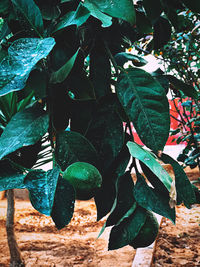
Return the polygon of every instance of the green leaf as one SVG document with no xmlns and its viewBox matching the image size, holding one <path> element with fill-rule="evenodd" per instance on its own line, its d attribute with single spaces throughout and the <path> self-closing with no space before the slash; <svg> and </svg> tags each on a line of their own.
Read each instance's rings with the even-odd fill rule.
<svg viewBox="0 0 200 267">
<path fill-rule="evenodd" d="M 86 22 L 90 15 L 90 11 L 85 7 L 84 7 L 82 3 L 80 3 L 76 10 L 77 11 L 72 11 L 67 13 L 67 14 L 62 17 L 61 16 L 60 22 L 56 25 L 54 31 L 52 32 L 55 32 L 71 25 L 77 25 L 77 27 L 81 26 L 82 24 Z"/>
<path fill-rule="evenodd" d="M 128 172 L 126 172 L 126 173 L 118 178 L 116 186 L 117 190 L 117 195 L 116 204 L 114 209 L 109 216 L 106 222 L 106 226 L 110 226 L 118 223 L 121 218 L 129 211 L 134 204 L 135 203 L 134 194 L 134 184 L 130 173 Z"/>
<path fill-rule="evenodd" d="M 118 156 L 110 167 L 104 175 L 103 173 L 103 180 L 101 188 L 99 190 L 95 196 L 95 201 L 97 208 L 97 220 L 99 220 L 105 216 L 112 208 L 114 202 L 116 198 L 116 182 L 119 177 L 123 175 L 126 169 L 130 159 L 129 151 L 125 145 L 120 152 Z"/>
<path fill-rule="evenodd" d="M 87 132 L 86 136 L 91 142 L 99 153 L 102 168 L 105 170 L 108 168 L 114 159 L 118 154 L 122 148 L 124 140 L 123 126 L 120 118 L 116 112 L 112 104 L 104 98 L 97 109 L 97 111 L 94 115 Z"/>
<path fill-rule="evenodd" d="M 132 0 L 103 0 L 99 1 L 93 0 L 88 0 L 84 2 L 86 2 L 94 5 L 98 9 L 102 12 L 116 18 L 122 19 L 128 22 L 133 25 L 134 23 L 135 25 L 135 11 L 134 7 L 133 2 Z"/>
<path fill-rule="evenodd" d="M 193 1 L 189 0 L 182 0 L 182 1 L 185 5 L 187 7 L 192 11 L 195 12 L 200 13 L 200 4 L 199 0 L 191 0 Z"/>
<path fill-rule="evenodd" d="M 111 81 L 111 67 L 108 55 L 107 56 L 103 43 L 99 48 L 99 40 L 96 45 L 93 48 L 90 54 L 90 77 L 94 87 L 95 93 L 97 99 L 111 92 L 110 79 Z"/>
<path fill-rule="evenodd" d="M 185 95 L 193 98 L 196 99 L 198 98 L 198 93 L 192 85 L 187 84 L 182 81 L 171 75 L 167 75 L 167 79 L 168 78 L 170 83 L 178 90 L 181 90 Z"/>
<path fill-rule="evenodd" d="M 38 61 L 47 56 L 52 49 L 55 44 L 55 40 L 52 38 L 39 39 L 37 38 L 22 38 L 15 41 L 11 45 L 8 50 L 8 56 L 4 58 L 0 64 L 0 95 L 4 95 L 10 93 L 8 92 L 17 91 L 23 89 L 25 85 L 29 75 L 31 71 L 37 63 Z"/>
<path fill-rule="evenodd" d="M 135 199 L 140 206 L 148 210 L 150 210 L 165 217 L 170 219 L 171 221 L 175 223 L 175 208 L 170 208 L 169 203 L 169 197 L 167 197 L 157 190 L 153 189 L 153 188 L 148 186 L 144 179 L 144 178 L 141 174 L 137 173 L 137 180 L 136 184 L 134 188 L 134 195 Z"/>
<path fill-rule="evenodd" d="M 94 1 L 90 0 L 85 0 L 84 2 L 84 6 L 89 10 L 91 15 L 96 18 L 102 22 L 102 27 L 108 27 L 112 25 L 112 17 L 109 16 L 101 12 L 99 8 Z"/>
<path fill-rule="evenodd" d="M 30 196 L 30 200 L 33 207 L 41 213 L 50 216 L 51 214 L 52 209 L 54 201 L 54 197 L 55 193 L 60 170 L 58 169 L 60 168 L 56 167 L 55 168 L 46 172 L 42 170 L 34 170 L 28 173 L 25 179 L 24 183 L 26 187 L 29 191 Z"/>
<path fill-rule="evenodd" d="M 79 50 L 79 48 L 76 53 L 63 65 L 60 69 L 55 72 L 52 73 L 50 81 L 52 82 L 50 83 L 54 83 L 54 84 L 63 82 L 67 77 L 71 71 L 72 69 L 78 54 Z"/>
<path fill-rule="evenodd" d="M 147 63 L 147 61 L 142 57 L 135 55 L 134 55 L 130 53 L 122 52 L 115 54 L 115 59 L 117 64 L 122 67 L 127 61 L 132 61 L 133 65 L 140 67 L 146 65 Z"/>
<path fill-rule="evenodd" d="M 14 115 L 6 127 L 3 133 L 0 138 L 0 159 L 13 152 L 19 148 L 30 145 L 35 144 L 47 131 L 49 124 L 49 118 L 47 113 L 43 111 L 39 104 L 37 104 L 18 113 Z"/>
<path fill-rule="evenodd" d="M 67 166 L 77 161 L 80 161 L 87 162 L 95 166 L 97 166 L 98 160 L 98 156 L 96 151 L 92 144 L 83 136 L 80 134 L 76 132 L 68 131 L 62 131 L 57 134 L 56 138 L 56 142 L 55 157 L 57 162 L 60 166 L 62 170 L 66 170 Z"/>
<path fill-rule="evenodd" d="M 53 207 L 52 209 L 51 216 L 57 228 L 60 229 L 67 225 L 70 221 L 73 215 L 74 209 L 75 197 L 75 193 L 72 185 L 66 180 L 60 177 L 59 177 L 56 190 Z"/>
<path fill-rule="evenodd" d="M 121 73 L 118 79 L 116 88 L 118 97 L 126 113 L 129 118 L 133 123 L 136 130 L 140 138 L 145 145 L 157 153 L 159 150 L 163 150 L 164 147 L 169 135 L 170 124 L 169 107 L 168 101 L 164 90 L 158 82 L 148 73 L 141 69 L 133 68 L 129 68 Z"/>
<path fill-rule="evenodd" d="M 23 171 L 18 169 L 17 167 L 13 165 L 7 160 L 3 160 L 1 161 L 0 162 L 0 191 L 2 191 L 10 189 L 21 188 L 25 188 L 24 181 L 24 179 L 26 175 Z"/>
<path fill-rule="evenodd" d="M 163 153 L 161 159 L 164 163 L 167 163 L 172 165 L 175 177 L 175 182 L 177 194 L 177 203 L 178 205 L 182 203 L 188 208 L 191 208 L 191 205 L 196 203 L 196 199 L 194 190 L 193 189 L 192 185 L 189 180 L 183 169 L 176 160 L 175 160 L 168 155 Z"/>
<path fill-rule="evenodd" d="M 171 26 L 169 22 L 166 18 L 160 16 L 156 21 L 154 25 L 154 29 L 153 38 L 154 49 L 158 49 L 163 47 L 166 43 L 167 44 L 171 37 Z"/>
<path fill-rule="evenodd" d="M 19 18 L 19 19 L 23 21 L 23 23 L 24 25 L 24 21 L 30 25 L 30 30 L 34 30 L 36 34 L 40 37 L 42 37 L 43 31 L 43 21 L 42 16 L 40 10 L 33 0 L 25 1 L 27 0 L 11 0 L 14 6 L 15 11 L 20 15 Z"/>
<path fill-rule="evenodd" d="M 9 0 L 1 0 L 0 3 L 0 16 L 3 16 L 9 12 L 10 6 L 11 5 Z"/>
<path fill-rule="evenodd" d="M 133 240 L 137 235 L 144 224 L 146 219 L 146 210 L 141 207 L 138 206 L 131 216 L 123 221 L 118 225 L 113 227 L 110 234 L 109 243 L 109 250 L 112 250 L 120 248 L 125 246 L 132 242 Z"/>
<path fill-rule="evenodd" d="M 139 32 L 143 34 L 148 34 L 153 32 L 153 30 L 151 22 L 147 16 L 146 16 L 144 12 L 138 12 L 137 10 L 136 15 L 136 25 Z"/>
<path fill-rule="evenodd" d="M 152 22 L 154 24 L 155 22 L 161 14 L 163 10 L 163 8 L 160 0 L 143 0 L 143 5 L 146 12 L 147 16 Z"/>
<path fill-rule="evenodd" d="M 130 154 L 135 158 L 136 158 L 143 162 L 146 166 L 150 168 L 151 170 L 159 179 L 164 185 L 169 192 L 170 192 L 171 187 L 172 179 L 166 171 L 158 162 L 156 159 L 151 153 L 144 149 L 140 146 L 133 142 L 130 142 L 130 140 L 127 144 Z"/>
</svg>

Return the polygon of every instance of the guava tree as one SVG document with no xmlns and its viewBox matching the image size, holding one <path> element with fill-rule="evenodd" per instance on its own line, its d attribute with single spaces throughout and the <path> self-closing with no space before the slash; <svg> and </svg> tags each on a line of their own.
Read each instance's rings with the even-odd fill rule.
<svg viewBox="0 0 200 267">
<path fill-rule="evenodd" d="M 108 248 L 115 249 L 131 244 L 134 248 L 146 246 L 156 238 L 156 222 L 152 212 L 162 215 L 175 222 L 175 206 L 184 203 L 189 209 L 196 201 L 197 189 L 192 186 L 179 163 L 162 152 L 169 135 L 170 123 L 169 106 L 166 94 L 166 83 L 163 83 L 164 75 L 155 76 L 140 68 L 146 64 L 146 60 L 137 54 L 126 53 L 126 49 L 135 44 L 142 38 L 153 32 L 152 49 L 157 50 L 167 44 L 171 36 L 171 32 L 177 30 L 178 21 L 173 20 L 175 14 L 188 7 L 198 13 L 200 9 L 199 1 L 176 0 L 172 1 L 148 0 L 139 1 L 125 0 L 51 0 L 47 1 L 37 0 L 2 0 L 0 4 L 0 15 L 4 21 L 1 28 L 0 73 L 0 120 L 1 126 L 0 149 L 0 190 L 8 190 L 8 200 L 13 204 L 12 188 L 28 188 L 30 196 L 30 200 L 34 208 L 44 214 L 51 216 L 57 228 L 60 229 L 69 223 L 73 214 L 75 198 L 75 188 L 62 175 L 63 171 L 76 162 L 88 163 L 97 169 L 102 178 L 101 187 L 96 190 L 94 197 L 97 209 L 97 221 L 109 214 L 101 233 L 108 226 L 112 226 Z M 43 140 L 50 140 L 53 168 L 46 172 L 34 167 L 39 153 L 45 161 L 46 154 L 43 150 Z M 10 236 L 8 226 L 7 231 L 12 240 L 8 239 L 11 255 L 11 266 L 24 266 L 13 232 Z M 131 133 L 131 125 L 133 125 L 146 148 L 136 144 Z M 172 164 L 175 176 L 171 178 L 160 163 Z M 132 181 L 131 168 L 135 170 L 137 181 Z M 145 231 L 155 226 L 155 231 L 150 234 Z M 192 91 L 197 89 L 192 87 Z"/>
</svg>

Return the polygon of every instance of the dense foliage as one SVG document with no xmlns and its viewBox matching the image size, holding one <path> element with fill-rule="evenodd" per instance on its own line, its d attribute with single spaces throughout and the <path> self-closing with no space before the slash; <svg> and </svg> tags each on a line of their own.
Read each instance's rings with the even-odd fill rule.
<svg viewBox="0 0 200 267">
<path fill-rule="evenodd" d="M 169 70 L 174 69 L 177 73 L 168 75 L 164 73 L 149 73 L 140 68 L 147 63 L 142 55 L 127 53 L 126 49 L 132 46 L 137 48 L 140 41 L 152 37 L 146 49 L 165 53 L 167 44 L 170 52 L 177 53 L 178 47 L 173 45 L 172 32 L 176 37 L 180 31 L 184 32 L 181 12 L 191 8 L 196 19 L 200 10 L 200 4 L 198 0 L 189 1 L 185 0 L 149 0 L 137 1 L 125 0 L 51 0 L 47 1 L 37 0 L 2 0 L 0 4 L 0 15 L 3 19 L 0 37 L 1 42 L 0 53 L 0 125 L 1 129 L 0 146 L 0 191 L 15 188 L 25 188 L 29 190 L 31 203 L 39 212 L 50 215 L 59 229 L 69 223 L 73 214 L 75 195 L 73 187 L 62 176 L 62 172 L 71 164 L 78 161 L 90 163 L 98 169 L 102 176 L 102 187 L 95 193 L 98 221 L 109 213 L 105 226 L 112 226 L 108 249 L 116 249 L 130 243 L 137 235 L 144 224 L 149 210 L 175 221 L 175 205 L 183 203 L 189 208 L 196 202 L 195 191 L 179 163 L 162 152 L 169 135 L 170 125 L 169 103 L 166 95 L 169 87 L 182 91 L 185 96 L 192 97 L 192 103 L 198 103 L 198 83 L 194 84 L 177 68 L 179 61 L 169 66 Z M 53 168 L 47 172 L 33 167 L 39 154 L 44 148 L 44 137 L 50 141 L 53 160 Z M 132 123 L 146 148 L 135 143 L 131 131 Z M 172 164 L 176 178 L 171 177 L 162 166 L 161 162 Z M 133 182 L 130 172 L 133 167 L 136 171 L 137 181 Z M 190 45 L 184 44 L 185 48 L 196 45 L 198 40 L 190 39 Z M 183 23 L 190 24 L 190 19 L 185 15 Z M 31 164 L 25 165 L 26 158 Z M 126 169 L 131 158 L 131 166 Z M 196 51 L 191 56 L 197 57 Z M 185 68 L 185 60 L 181 58 Z M 189 53 L 181 48 L 184 53 Z M 26 153 L 23 159 L 24 149 Z"/>
</svg>

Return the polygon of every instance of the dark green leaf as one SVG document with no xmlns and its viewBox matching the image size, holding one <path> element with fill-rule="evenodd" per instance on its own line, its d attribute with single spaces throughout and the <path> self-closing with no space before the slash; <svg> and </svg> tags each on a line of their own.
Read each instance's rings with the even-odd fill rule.
<svg viewBox="0 0 200 267">
<path fill-rule="evenodd" d="M 130 153 L 133 157 L 138 159 L 144 163 L 147 167 L 151 169 L 151 170 L 160 180 L 169 192 L 171 188 L 172 179 L 166 171 L 156 159 L 150 152 L 144 149 L 140 146 L 133 142 L 128 142 L 127 145 L 129 149 Z"/>
<path fill-rule="evenodd" d="M 43 4 L 40 8 L 42 15 L 42 17 L 46 20 L 50 20 L 48 21 L 55 20 L 60 16 L 61 12 L 58 6 L 47 5 L 46 6 L 44 2 L 44 6 Z"/>
<path fill-rule="evenodd" d="M 192 85 L 187 84 L 182 81 L 171 75 L 167 75 L 167 77 L 172 85 L 177 89 L 175 90 L 181 90 L 185 95 L 193 98 L 196 99 L 198 98 L 198 93 Z"/>
<path fill-rule="evenodd" d="M 88 130 L 86 136 L 92 143 L 96 149 L 99 153 L 102 166 L 104 170 L 109 167 L 109 166 L 120 151 L 123 145 L 124 138 L 123 131 L 123 126 L 120 118 L 114 109 L 112 105 L 108 102 L 102 100 L 102 102 L 97 110 L 97 112 L 94 116 L 91 122 Z"/>
<path fill-rule="evenodd" d="M 18 113 L 14 115 L 6 127 L 3 133 L 0 138 L 0 160 L 7 155 L 21 147 L 31 145 L 36 143 L 47 131 L 49 124 L 49 118 L 47 113 L 37 104 Z"/>
<path fill-rule="evenodd" d="M 170 164 L 172 165 L 175 176 L 175 182 L 177 194 L 177 203 L 178 205 L 182 203 L 182 201 L 187 208 L 191 208 L 191 205 L 196 203 L 196 200 L 194 191 L 192 185 L 189 180 L 183 169 L 176 160 L 175 160 L 168 155 L 163 153 L 161 158 L 164 163 Z"/>
<path fill-rule="evenodd" d="M 169 196 L 163 195 L 163 193 L 158 190 L 156 190 L 151 187 L 149 187 L 145 181 L 143 176 L 138 173 L 137 174 L 137 180 L 136 184 L 134 188 L 134 196 L 138 204 L 142 207 L 148 210 L 150 210 L 165 217 L 170 219 L 171 221 L 175 223 L 175 208 L 170 208 L 169 203 Z"/>
<path fill-rule="evenodd" d="M 187 7 L 192 11 L 195 12 L 200 13 L 200 4 L 199 0 L 182 0 L 182 1 L 185 5 Z"/>
<path fill-rule="evenodd" d="M 99 48 L 99 41 L 98 43 L 92 50 L 90 54 L 90 77 L 94 87 L 95 93 L 97 99 L 111 92 L 110 80 L 111 78 L 111 67 L 108 55 L 107 55 L 104 47 L 101 43 Z"/>
<path fill-rule="evenodd" d="M 118 225 L 113 227 L 110 234 L 109 243 L 109 250 L 112 250 L 120 248 L 125 246 L 132 242 L 133 240 L 137 235 L 144 224 L 146 219 L 146 210 L 141 207 L 137 207 L 136 209 L 131 216 L 123 221 Z"/>
<path fill-rule="evenodd" d="M 109 16 L 101 12 L 99 8 L 93 0 L 85 0 L 84 2 L 84 6 L 89 10 L 91 15 L 96 18 L 102 22 L 102 27 L 108 27 L 112 25 L 112 17 Z"/>
<path fill-rule="evenodd" d="M 0 3 L 0 16 L 3 16 L 8 13 L 11 5 L 9 0 L 1 0 Z"/>
<path fill-rule="evenodd" d="M 37 39 L 39 38 L 23 38 L 15 41 L 11 45 L 8 50 L 8 56 L 4 58 L 0 64 L 0 95 L 4 95 L 8 93 L 13 91 L 17 91 L 23 89 L 30 73 L 30 72 L 37 63 L 38 61 L 47 56 L 52 49 L 55 44 L 54 38 Z"/>
<path fill-rule="evenodd" d="M 171 35 L 171 26 L 169 22 L 166 18 L 162 17 L 159 17 L 156 21 L 154 25 L 154 31 L 153 35 L 154 49 L 158 49 L 163 47 L 166 43 L 167 44 L 170 39 Z"/>
<path fill-rule="evenodd" d="M 151 23 L 149 19 L 145 14 L 144 12 L 136 12 L 136 24 L 137 28 L 140 33 L 145 34 L 152 33 L 153 31 L 153 29 Z"/>
<path fill-rule="evenodd" d="M 142 57 L 136 55 L 130 54 L 132 53 L 121 52 L 119 54 L 118 52 L 115 56 L 116 63 L 120 66 L 122 66 L 128 61 L 132 61 L 133 65 L 140 67 L 146 65 L 147 63 L 147 61 Z"/>
<path fill-rule="evenodd" d="M 100 189 L 97 193 L 95 197 L 95 201 L 97 208 L 97 220 L 99 220 L 105 216 L 112 208 L 116 197 L 116 182 L 118 178 L 119 177 L 124 174 L 125 171 L 127 167 L 130 157 L 129 152 L 126 146 L 124 146 L 122 150 L 120 152 L 114 163 L 112 164 L 110 168 L 103 176 L 103 180 L 102 185 Z"/>
<path fill-rule="evenodd" d="M 124 216 L 133 205 L 135 203 L 134 194 L 133 196 L 134 188 L 134 184 L 130 173 L 128 172 L 125 173 L 125 174 L 118 178 L 116 187 L 117 189 L 117 195 L 116 204 L 115 208 L 109 216 L 106 222 L 106 226 L 110 226 L 118 223 L 120 219 Z"/>
<path fill-rule="evenodd" d="M 18 169 L 17 167 L 13 165 L 7 160 L 3 160 L 1 161 L 0 162 L 0 191 L 2 191 L 10 189 L 21 188 L 25 188 L 24 181 L 24 179 L 26 175 L 23 171 Z"/>
<path fill-rule="evenodd" d="M 79 48 L 76 53 L 58 70 L 57 71 L 52 73 L 51 78 L 51 82 L 55 84 L 56 83 L 60 83 L 64 81 L 67 77 L 71 71 L 72 69 L 78 54 L 79 50 Z"/>
<path fill-rule="evenodd" d="M 120 101 L 126 113 L 129 118 L 133 123 L 136 130 L 140 138 L 145 145 L 150 148 L 155 152 L 163 149 L 168 138 L 169 134 L 170 125 L 169 106 L 167 98 L 164 90 L 158 82 L 148 73 L 141 69 L 134 68 L 130 68 L 120 74 L 117 84 L 117 94 Z"/>
<path fill-rule="evenodd" d="M 114 17 L 125 20 L 126 21 L 133 25 L 135 22 L 135 11 L 134 7 L 133 2 L 132 0 L 104 0 L 98 1 L 92 0 L 88 0 L 84 2 L 86 2 L 92 4 L 98 9 L 102 12 L 103 12 L 113 17 Z"/>
<path fill-rule="evenodd" d="M 163 6 L 162 8 L 161 1 L 159 0 L 143 0 L 143 5 L 147 14 L 147 17 L 152 21 L 153 25 L 158 18 L 162 12 L 163 10 Z"/>
<path fill-rule="evenodd" d="M 55 155 L 57 163 L 59 164 L 62 170 L 66 170 L 67 166 L 77 161 L 80 161 L 87 162 L 96 166 L 97 166 L 98 162 L 98 158 L 97 153 L 95 149 L 91 143 L 83 136 L 80 134 L 76 132 L 68 131 L 62 131 L 57 134 L 56 139 L 56 144 Z"/>
<path fill-rule="evenodd" d="M 70 221 L 73 215 L 74 209 L 75 197 L 75 193 L 72 185 L 66 180 L 60 177 L 59 177 L 55 195 L 54 202 L 51 214 L 51 216 L 57 228 L 60 229 L 67 225 Z"/>
<path fill-rule="evenodd" d="M 28 173 L 24 182 L 26 187 L 29 191 L 31 204 L 33 205 L 33 207 L 41 213 L 50 216 L 51 214 L 52 209 L 54 201 L 54 197 L 56 189 L 58 179 L 59 175 L 59 171 L 60 171 L 58 167 L 55 168 L 46 172 L 42 170 L 34 170 Z"/>
<path fill-rule="evenodd" d="M 40 10 L 33 0 L 28 0 L 30 1 L 24 0 L 11 0 L 14 6 L 15 11 L 19 14 L 19 17 L 21 21 L 22 19 L 24 24 L 24 21 L 30 25 L 30 30 L 34 30 L 39 37 L 42 37 L 43 31 L 43 21 L 42 16 Z"/>
<path fill-rule="evenodd" d="M 76 11 L 73 11 L 69 12 L 60 19 L 61 20 L 56 26 L 53 32 L 55 32 L 71 25 L 77 25 L 78 27 L 82 25 L 82 24 L 86 22 L 90 15 L 90 11 L 85 7 L 84 7 L 82 3 L 80 3 Z"/>
</svg>

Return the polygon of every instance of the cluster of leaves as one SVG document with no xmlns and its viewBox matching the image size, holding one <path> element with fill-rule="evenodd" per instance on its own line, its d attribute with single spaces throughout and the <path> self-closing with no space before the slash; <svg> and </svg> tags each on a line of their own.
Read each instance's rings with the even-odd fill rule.
<svg viewBox="0 0 200 267">
<path fill-rule="evenodd" d="M 0 14 L 4 20 L 0 35 L 1 42 L 0 85 L 1 126 L 2 132 L 0 139 L 0 191 L 15 188 L 25 188 L 29 190 L 31 203 L 40 212 L 51 216 L 59 229 L 69 223 L 73 214 L 75 196 L 73 187 L 59 174 L 75 161 L 87 162 L 97 167 L 103 178 L 102 186 L 96 194 L 95 198 L 98 220 L 110 213 L 105 226 L 113 226 L 110 236 L 109 249 L 115 249 L 129 244 L 144 225 L 148 209 L 175 221 L 175 210 L 174 203 L 184 203 L 188 208 L 196 201 L 195 192 L 186 175 L 179 164 L 169 156 L 161 153 L 168 138 L 170 126 L 169 104 L 162 81 L 164 75 L 153 75 L 139 68 L 147 63 L 143 57 L 126 53 L 126 48 L 153 31 L 153 49 L 159 49 L 170 40 L 173 8 L 176 10 L 192 4 L 185 0 L 179 1 L 138 1 L 133 5 L 132 0 L 84 0 L 51 0 L 47 1 L 37 0 L 3 0 L 0 4 Z M 17 162 L 12 153 L 22 155 L 21 149 L 28 148 L 27 157 L 32 158 L 33 147 L 46 135 L 50 139 L 55 166 L 47 172 L 25 166 L 23 160 Z M 131 127 L 132 122 L 142 141 L 150 151 L 136 144 L 131 135 L 126 134 Z M 175 183 L 157 159 L 172 165 L 175 173 Z M 133 182 L 130 171 L 126 171 L 131 157 L 137 176 L 137 183 Z M 147 180 L 139 173 L 136 162 L 140 165 Z M 8 106 L 3 104 L 10 99 L 14 99 L 15 109 L 12 100 Z M 123 64 L 129 61 L 131 65 L 127 68 Z M 37 147 L 36 156 L 42 149 Z M 179 5 L 172 8 L 173 2 Z"/>
</svg>

